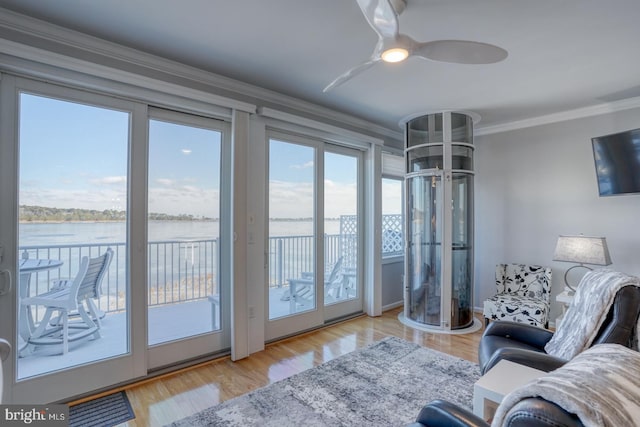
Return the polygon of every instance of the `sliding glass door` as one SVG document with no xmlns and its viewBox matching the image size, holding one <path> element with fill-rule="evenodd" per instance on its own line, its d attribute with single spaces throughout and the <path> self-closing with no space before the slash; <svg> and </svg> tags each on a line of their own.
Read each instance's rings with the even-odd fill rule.
<svg viewBox="0 0 640 427">
<path fill-rule="evenodd" d="M 361 274 L 362 223 L 361 216 L 362 154 L 356 150 L 328 145 L 324 155 L 324 254 L 324 264 L 325 268 L 324 289 L 325 319 L 330 320 L 362 310 L 363 296 Z"/>
<path fill-rule="evenodd" d="M 306 330 L 343 316 L 362 311 L 361 254 L 362 241 L 360 213 L 361 209 L 362 155 L 359 151 L 330 145 L 319 141 L 273 132 L 269 140 L 268 177 L 268 233 L 267 238 L 268 278 L 266 286 L 267 304 L 267 340 Z"/>
<path fill-rule="evenodd" d="M 223 313 L 228 315 L 229 299 L 228 286 L 222 286 L 221 257 L 221 245 L 225 238 L 221 234 L 221 221 L 225 217 L 223 190 L 223 148 L 228 151 L 228 127 L 226 123 L 201 117 L 153 109 L 149 121 L 148 202 L 148 337 L 150 369 L 229 348 L 229 328 L 222 328 Z"/>
<path fill-rule="evenodd" d="M 154 370 L 230 349 L 230 232 L 228 227 L 230 215 L 230 132 L 227 122 L 148 107 L 144 104 L 10 76 L 2 76 L 0 91 L 1 146 L 0 151 L 0 294 L 0 337 L 8 339 L 15 351 L 5 365 L 5 398 L 12 403 L 44 403 L 62 400 L 147 375 Z"/>
<path fill-rule="evenodd" d="M 318 149 L 312 142 L 277 135 L 269 139 L 268 177 L 268 231 L 267 246 L 268 250 L 267 317 L 267 339 L 286 335 L 322 324 L 322 312 L 317 309 L 322 300 L 318 299 L 318 283 L 316 274 L 318 261 L 318 230 L 317 215 Z"/>
<path fill-rule="evenodd" d="M 13 277 L 13 289 L 4 284 L 5 293 L 0 298 L 1 336 L 9 338 L 15 351 L 8 363 L 11 383 L 9 401 L 24 403 L 46 402 L 92 390 L 140 375 L 133 356 L 131 302 L 131 248 L 128 227 L 131 221 L 130 186 L 131 137 L 136 106 L 128 102 L 3 75 L 2 84 L 2 146 L 2 206 L 1 211 L 3 267 L 10 272 L 5 278 Z"/>
</svg>

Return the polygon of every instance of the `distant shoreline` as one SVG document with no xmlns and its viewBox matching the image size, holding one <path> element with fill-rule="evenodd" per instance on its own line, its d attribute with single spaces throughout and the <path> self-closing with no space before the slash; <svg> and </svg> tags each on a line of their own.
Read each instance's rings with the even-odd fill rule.
<svg viewBox="0 0 640 427">
<path fill-rule="evenodd" d="M 23 220 L 18 222 L 21 224 L 67 224 L 90 223 L 124 223 L 124 220 L 50 220 Z M 169 219 L 152 219 L 148 222 L 169 222 L 178 223 L 195 222 L 199 223 L 214 222 L 219 222 L 219 219 L 193 220 Z M 310 222 L 314 220 L 311 218 L 270 218 L 268 222 Z M 325 218 L 325 221 L 339 221 L 339 218 Z"/>
</svg>

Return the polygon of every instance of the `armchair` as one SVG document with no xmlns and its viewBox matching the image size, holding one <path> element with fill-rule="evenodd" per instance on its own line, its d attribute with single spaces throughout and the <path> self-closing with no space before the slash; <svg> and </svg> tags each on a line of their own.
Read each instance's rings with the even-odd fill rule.
<svg viewBox="0 0 640 427">
<path fill-rule="evenodd" d="M 548 326 L 549 304 L 549 298 L 552 274 L 551 268 L 534 265 L 516 264 L 497 264 L 495 275 L 497 294 L 484 301 L 483 315 L 485 319 L 485 324 L 488 324 L 489 320 L 506 320 L 525 323 L 540 327 Z"/>
</svg>

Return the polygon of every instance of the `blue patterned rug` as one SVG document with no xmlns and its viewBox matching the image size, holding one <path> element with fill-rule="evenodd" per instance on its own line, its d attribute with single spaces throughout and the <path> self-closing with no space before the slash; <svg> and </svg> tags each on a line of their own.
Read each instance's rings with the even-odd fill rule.
<svg viewBox="0 0 640 427">
<path fill-rule="evenodd" d="M 472 405 L 473 385 L 480 377 L 478 366 L 474 363 L 414 344 L 395 337 L 388 337 L 378 342 L 278 382 L 225 402 L 173 423 L 172 427 L 217 426 L 344 426 L 370 425 L 377 426 L 402 426 L 413 421 L 422 407 L 431 400 L 439 398 L 451 401 L 469 409 Z"/>
<path fill-rule="evenodd" d="M 69 414 L 69 427 L 112 427 L 129 420 L 135 418 L 132 408 L 125 392 L 123 391 L 92 400 L 70 407 Z"/>
</svg>

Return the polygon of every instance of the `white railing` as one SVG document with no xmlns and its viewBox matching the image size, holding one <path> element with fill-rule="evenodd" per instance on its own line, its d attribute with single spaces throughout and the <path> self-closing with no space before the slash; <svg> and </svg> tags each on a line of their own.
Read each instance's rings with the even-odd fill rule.
<svg viewBox="0 0 640 427">
<path fill-rule="evenodd" d="M 202 299 L 219 292 L 219 239 L 202 239 L 178 241 L 153 241 L 148 243 L 148 305 L 153 306 Z M 98 303 L 100 310 L 107 312 L 120 312 L 127 308 L 127 281 L 126 277 L 127 251 L 125 242 L 102 242 L 100 243 L 20 246 L 20 256 L 35 259 L 57 259 L 63 261 L 62 267 L 56 269 L 33 273 L 30 279 L 30 296 L 47 292 L 56 278 L 73 278 L 78 270 L 82 256 L 97 257 L 110 247 L 115 252 L 102 284 L 102 295 Z M 289 279 L 301 277 L 303 272 L 313 271 L 313 236 L 275 236 L 269 238 L 269 287 L 281 287 L 287 285 Z M 386 252 L 402 252 L 401 215 L 383 215 L 383 247 Z M 354 256 L 342 252 L 355 250 L 355 244 L 345 244 L 345 239 L 355 237 L 339 235 L 324 236 L 325 264 L 329 270 L 341 256 L 347 258 Z"/>
</svg>

